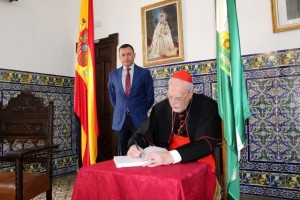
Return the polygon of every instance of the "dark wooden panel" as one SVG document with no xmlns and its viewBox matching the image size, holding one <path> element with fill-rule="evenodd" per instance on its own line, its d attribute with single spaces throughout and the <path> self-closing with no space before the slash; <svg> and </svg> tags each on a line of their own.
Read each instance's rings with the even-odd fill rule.
<svg viewBox="0 0 300 200">
<path fill-rule="evenodd" d="M 116 139 L 114 131 L 111 128 L 113 113 L 112 107 L 110 103 L 107 85 L 110 71 L 116 69 L 117 53 L 118 38 L 118 34 L 113 34 L 106 38 L 100 39 L 98 43 L 95 43 L 95 55 L 96 77 L 96 89 L 97 103 L 98 111 L 97 109 L 99 129 L 98 146 L 98 155 L 97 162 L 112 159 L 115 154 L 116 156 L 117 150 Z"/>
</svg>

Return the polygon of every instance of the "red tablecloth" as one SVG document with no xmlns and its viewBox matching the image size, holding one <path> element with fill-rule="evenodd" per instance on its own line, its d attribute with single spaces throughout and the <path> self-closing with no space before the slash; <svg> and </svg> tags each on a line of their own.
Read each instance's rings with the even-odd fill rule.
<svg viewBox="0 0 300 200">
<path fill-rule="evenodd" d="M 202 163 L 192 162 L 184 164 L 177 164 L 165 166 L 153 167 L 154 168 L 143 167 L 116 168 L 113 160 L 109 160 L 88 167 L 84 167 L 80 169 L 77 175 L 74 187 L 73 189 L 72 200 L 202 200 L 210 200 L 214 198 L 216 183 L 216 179 L 215 175 L 207 165 Z"/>
</svg>

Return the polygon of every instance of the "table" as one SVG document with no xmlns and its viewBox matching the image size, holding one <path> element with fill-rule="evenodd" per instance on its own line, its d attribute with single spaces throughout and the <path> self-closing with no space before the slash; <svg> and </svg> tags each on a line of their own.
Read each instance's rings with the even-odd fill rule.
<svg viewBox="0 0 300 200">
<path fill-rule="evenodd" d="M 216 177 L 207 164 L 193 162 L 182 164 L 175 164 L 150 168 L 151 167 L 140 167 L 116 168 L 113 160 L 109 160 L 90 166 L 81 168 L 76 177 L 75 184 L 73 189 L 72 200 L 202 200 L 209 200 L 214 198 L 216 183 Z"/>
</svg>

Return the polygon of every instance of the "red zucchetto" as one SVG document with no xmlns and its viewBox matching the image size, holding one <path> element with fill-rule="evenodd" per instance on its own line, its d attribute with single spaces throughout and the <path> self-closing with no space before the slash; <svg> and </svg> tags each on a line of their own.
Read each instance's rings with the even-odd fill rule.
<svg viewBox="0 0 300 200">
<path fill-rule="evenodd" d="M 180 70 L 176 72 L 170 77 L 172 78 L 176 78 L 192 83 L 192 79 L 191 75 L 186 71 L 184 70 Z"/>
</svg>

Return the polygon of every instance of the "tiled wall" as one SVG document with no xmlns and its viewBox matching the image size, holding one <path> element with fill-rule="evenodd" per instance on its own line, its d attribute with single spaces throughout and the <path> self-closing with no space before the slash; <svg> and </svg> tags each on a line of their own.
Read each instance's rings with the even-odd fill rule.
<svg viewBox="0 0 300 200">
<path fill-rule="evenodd" d="M 240 165 L 241 193 L 275 197 L 282 199 L 300 199 L 300 94 L 300 49 L 287 50 L 254 55 L 247 55 L 242 58 L 249 101 L 251 107 L 252 115 L 247 122 L 247 147 L 243 150 Z M 170 75 L 179 69 L 186 69 L 192 74 L 195 89 L 197 93 L 203 93 L 217 100 L 216 67 L 215 60 L 193 62 L 149 68 L 154 79 L 155 95 L 156 101 L 166 98 L 167 86 L 167 81 Z"/>
<path fill-rule="evenodd" d="M 75 120 L 73 110 L 73 103 L 74 93 L 73 89 L 74 83 L 74 78 L 27 72 L 16 71 L 0 69 L 0 101 L 2 101 L 4 106 L 8 103 L 9 99 L 18 95 L 20 91 L 26 89 L 38 96 L 43 97 L 46 105 L 50 101 L 54 101 L 54 143 L 59 144 L 59 148 L 54 152 L 53 175 L 56 176 L 61 175 L 77 171 L 78 150 L 77 147 L 77 137 L 75 129 Z M 0 170 L 7 170 L 11 168 L 11 164 L 0 162 Z M 0 156 L 5 152 L 4 145 L 0 144 Z M 40 166 L 32 166 L 37 168 Z"/>
<path fill-rule="evenodd" d="M 300 199 L 300 163 L 299 159 L 300 147 L 300 49 L 292 49 L 262 54 L 242 56 L 248 96 L 252 114 L 247 123 L 247 146 L 242 152 L 240 167 L 241 193 L 275 197 L 282 199 Z M 54 155 L 54 176 L 76 171 L 77 167 L 78 151 L 73 109 L 73 78 L 0 69 L 0 100 L 7 104 L 9 99 L 23 89 L 27 89 L 48 100 L 54 100 L 55 110 L 55 117 L 54 124 L 55 134 L 54 139 L 55 143 L 60 145 L 58 150 Z M 154 67 L 149 68 L 154 79 L 155 95 L 156 102 L 165 98 L 167 90 L 167 81 L 170 75 L 179 69 L 185 69 L 192 73 L 195 91 L 217 99 L 216 68 L 215 60 L 207 60 Z M 0 163 L 0 170 L 6 167 Z M 0 155 L 2 150 L 0 143 Z"/>
</svg>

